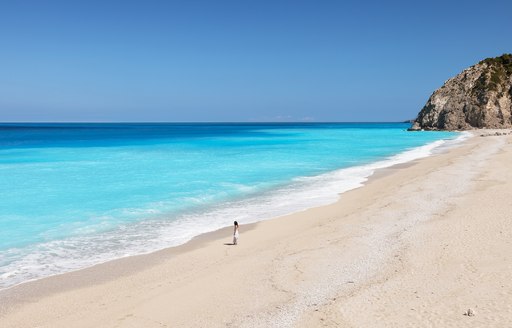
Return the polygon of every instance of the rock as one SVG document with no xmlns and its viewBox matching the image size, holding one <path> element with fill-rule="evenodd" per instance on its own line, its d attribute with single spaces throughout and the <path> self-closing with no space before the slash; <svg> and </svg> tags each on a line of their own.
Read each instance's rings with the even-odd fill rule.
<svg viewBox="0 0 512 328">
<path fill-rule="evenodd" d="M 420 125 L 416 122 L 415 121 L 411 127 L 406 130 L 408 131 L 421 131 L 422 129 Z"/>
<path fill-rule="evenodd" d="M 510 135 L 512 134 L 512 132 L 506 131 L 499 131 L 493 132 L 493 130 L 489 130 L 484 133 L 481 133 L 480 136 L 481 137 L 501 136 L 505 136 Z"/>
<path fill-rule="evenodd" d="M 419 113 L 410 131 L 416 131 L 420 129 L 431 130 L 463 130 L 477 128 L 512 128 L 512 54 L 505 54 L 499 57 L 482 60 L 477 64 L 466 69 L 456 76 L 446 81 L 443 86 L 434 92 Z"/>
<path fill-rule="evenodd" d="M 464 313 L 464 315 L 469 316 L 473 316 L 475 315 L 474 311 L 470 308 Z"/>
</svg>

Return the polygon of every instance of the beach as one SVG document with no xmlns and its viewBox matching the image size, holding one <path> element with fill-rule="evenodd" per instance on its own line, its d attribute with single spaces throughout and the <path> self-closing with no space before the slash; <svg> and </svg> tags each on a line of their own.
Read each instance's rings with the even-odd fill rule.
<svg viewBox="0 0 512 328">
<path fill-rule="evenodd" d="M 512 170 L 512 136 L 475 131 L 474 136 L 458 146 L 416 161 L 378 170 L 363 187 L 343 193 L 336 203 L 249 225 L 241 223 L 239 245 L 230 247 L 232 227 L 199 236 L 187 244 L 149 254 L 115 260 L 86 269 L 29 282 L 0 292 L 0 327 L 7 327 L 461 327 L 504 327 L 512 325 L 512 215 Z M 463 315 L 470 308 L 475 315 Z"/>
</svg>

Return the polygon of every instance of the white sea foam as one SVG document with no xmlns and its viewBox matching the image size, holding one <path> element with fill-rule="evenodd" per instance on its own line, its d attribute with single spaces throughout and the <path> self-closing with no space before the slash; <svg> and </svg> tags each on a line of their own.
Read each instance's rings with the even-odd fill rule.
<svg viewBox="0 0 512 328">
<path fill-rule="evenodd" d="M 430 156 L 434 151 L 453 146 L 468 138 L 470 134 L 463 134 L 452 140 L 439 140 L 426 145 L 409 150 L 383 160 L 358 166 L 346 168 L 315 176 L 295 178 L 290 184 L 243 199 L 221 203 L 202 211 L 190 212 L 173 218 L 165 217 L 122 225 L 112 230 L 100 233 L 71 237 L 66 239 L 53 241 L 18 249 L 14 248 L 0 253 L 0 290 L 17 284 L 53 275 L 76 270 L 118 258 L 151 252 L 168 247 L 180 245 L 200 234 L 216 230 L 232 224 L 233 220 L 237 220 L 242 224 L 252 223 L 335 202 L 339 198 L 339 194 L 362 186 L 376 170 Z M 236 186 L 244 191 L 252 190 L 251 186 Z"/>
</svg>

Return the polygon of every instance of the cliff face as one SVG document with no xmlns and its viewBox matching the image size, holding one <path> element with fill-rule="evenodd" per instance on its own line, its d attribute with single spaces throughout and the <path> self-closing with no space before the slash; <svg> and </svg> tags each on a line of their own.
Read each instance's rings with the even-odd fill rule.
<svg viewBox="0 0 512 328">
<path fill-rule="evenodd" d="M 418 115 L 412 129 L 428 129 L 457 130 L 477 128 L 512 128 L 512 54 L 505 54 L 499 57 L 486 59 L 471 67 L 445 82 L 443 86 L 434 92 Z"/>
</svg>

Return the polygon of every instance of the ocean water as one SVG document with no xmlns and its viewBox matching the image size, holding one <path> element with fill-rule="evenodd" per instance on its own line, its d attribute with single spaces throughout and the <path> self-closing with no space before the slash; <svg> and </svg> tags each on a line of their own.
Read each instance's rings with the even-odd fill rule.
<svg viewBox="0 0 512 328">
<path fill-rule="evenodd" d="M 361 186 L 376 169 L 430 155 L 436 148 L 456 142 L 461 138 L 461 134 L 446 132 L 406 132 L 407 124 L 394 123 L 384 124 L 336 123 L 301 124 L 218 124 L 0 124 L 0 289 L 38 278 L 78 269 L 121 257 L 145 253 L 184 243 L 196 235 L 230 225 L 237 219 L 241 225 L 336 201 L 339 193 Z"/>
</svg>

